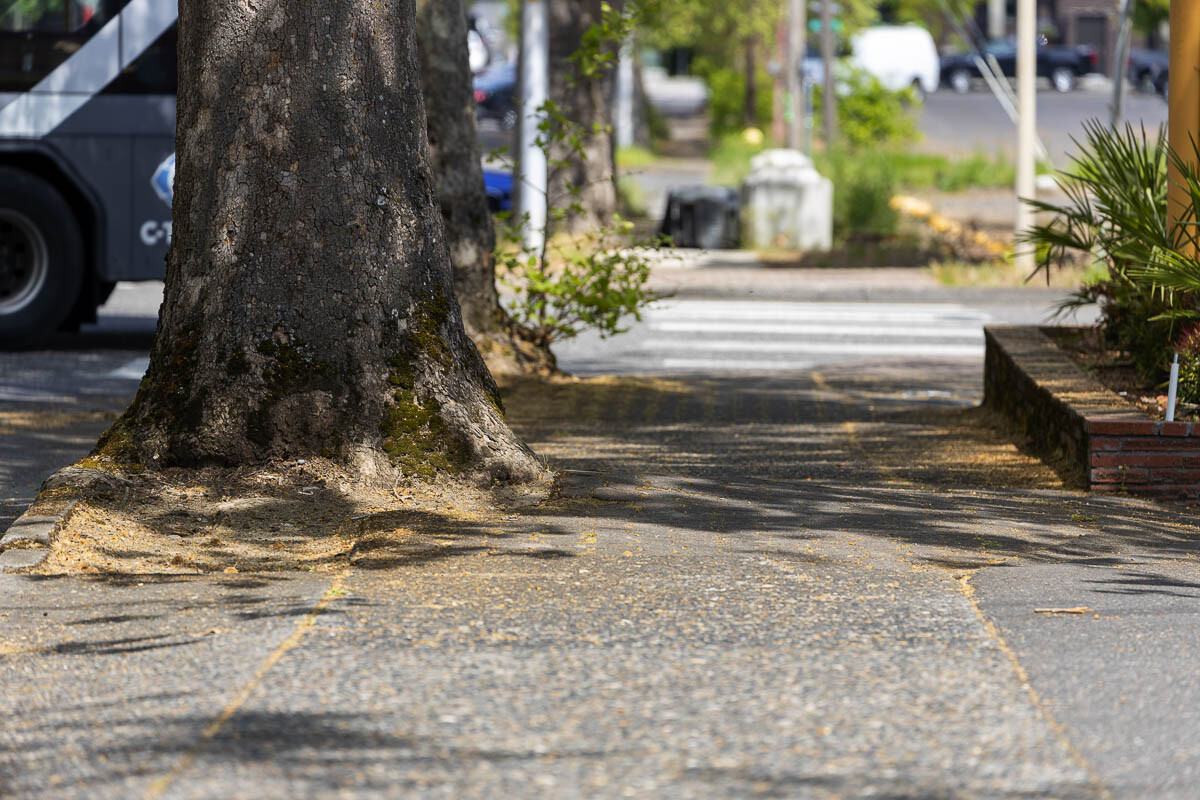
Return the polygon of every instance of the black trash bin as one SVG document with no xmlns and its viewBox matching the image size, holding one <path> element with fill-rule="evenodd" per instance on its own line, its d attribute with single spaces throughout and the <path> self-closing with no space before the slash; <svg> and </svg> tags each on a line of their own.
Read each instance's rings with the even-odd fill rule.
<svg viewBox="0 0 1200 800">
<path fill-rule="evenodd" d="M 661 227 L 661 232 L 672 240 L 673 246 L 707 249 L 729 249 L 738 247 L 740 198 L 736 189 L 704 186 L 672 190 L 668 195 L 666 212 Z"/>
</svg>

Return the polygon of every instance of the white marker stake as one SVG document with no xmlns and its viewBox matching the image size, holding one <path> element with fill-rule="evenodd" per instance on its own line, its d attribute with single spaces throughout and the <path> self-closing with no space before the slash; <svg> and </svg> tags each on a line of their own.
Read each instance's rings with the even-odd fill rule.
<svg viewBox="0 0 1200 800">
<path fill-rule="evenodd" d="M 1169 422 L 1174 421 L 1179 371 L 1179 360 L 1178 353 L 1175 353 L 1173 359 L 1170 370 L 1169 387 L 1165 419 Z"/>
</svg>

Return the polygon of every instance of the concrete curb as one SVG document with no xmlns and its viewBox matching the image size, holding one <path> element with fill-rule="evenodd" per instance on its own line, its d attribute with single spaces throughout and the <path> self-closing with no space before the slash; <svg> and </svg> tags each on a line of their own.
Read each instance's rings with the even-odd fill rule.
<svg viewBox="0 0 1200 800">
<path fill-rule="evenodd" d="M 1147 496 L 1187 498 L 1200 497 L 1200 423 L 1156 421 L 1082 371 L 1038 326 L 989 326 L 985 328 L 986 350 L 985 354 L 984 405 L 1000 412 L 1023 430 L 1037 451 L 1063 464 L 1065 472 L 1078 485 L 1096 493 L 1118 491 Z"/>
<path fill-rule="evenodd" d="M 72 501 L 61 512 L 51 515 L 32 515 L 27 512 L 16 519 L 0 539 L 0 573 L 11 573 L 33 568 L 41 564 L 48 555 L 55 536 L 76 508 L 78 501 Z"/>
</svg>

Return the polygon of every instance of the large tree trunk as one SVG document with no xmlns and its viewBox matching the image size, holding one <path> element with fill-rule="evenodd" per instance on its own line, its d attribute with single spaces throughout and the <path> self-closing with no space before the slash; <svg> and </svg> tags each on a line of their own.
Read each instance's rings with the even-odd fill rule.
<svg viewBox="0 0 1200 800">
<path fill-rule="evenodd" d="M 510 372 L 555 368 L 550 350 L 534 346 L 500 305 L 495 285 L 494 255 L 495 237 L 483 179 L 467 44 L 467 20 L 462 0 L 417 0 L 418 45 L 423 93 L 426 108 L 429 152 L 453 268 L 453 279 L 466 331 L 481 351 L 492 369 Z"/>
<path fill-rule="evenodd" d="M 577 125 L 582 140 L 579 153 L 560 140 L 551 147 L 550 159 L 567 163 L 552 169 L 549 184 L 549 198 L 551 205 L 562 207 L 579 204 L 561 223 L 570 232 L 591 230 L 611 223 L 617 204 L 611 124 L 611 103 L 613 71 L 607 68 L 591 79 L 578 74 L 569 58 L 581 47 L 584 33 L 601 18 L 605 3 L 600 0 L 548 0 L 551 63 L 549 96 L 566 118 Z M 610 2 L 612 6 L 619 7 L 620 3 Z"/>
<path fill-rule="evenodd" d="M 177 162 L 173 243 L 168 254 L 166 290 L 149 369 L 130 410 L 100 442 L 99 453 L 118 451 L 149 466 L 258 463 L 275 458 L 320 455 L 339 459 L 365 479 L 405 475 L 427 478 L 446 470 L 480 481 L 533 479 L 541 472 L 534 456 L 509 430 L 501 416 L 496 387 L 465 332 L 453 289 L 447 243 L 430 173 L 416 52 L 414 0 L 342 0 L 336 3 L 249 4 L 236 0 L 180 0 Z"/>
</svg>

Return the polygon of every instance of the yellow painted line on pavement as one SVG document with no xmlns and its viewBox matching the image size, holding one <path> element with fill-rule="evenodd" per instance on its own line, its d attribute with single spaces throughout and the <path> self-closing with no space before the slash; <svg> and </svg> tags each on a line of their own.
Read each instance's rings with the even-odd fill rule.
<svg viewBox="0 0 1200 800">
<path fill-rule="evenodd" d="M 1113 800 L 1113 795 L 1097 774 L 1083 755 L 1070 740 L 1066 726 L 1059 722 L 1032 684 L 1018 656 L 1007 643 L 994 623 L 986 617 L 979 604 L 975 592 L 975 587 L 969 582 L 981 569 L 972 569 L 956 579 L 961 591 L 972 607 L 990 637 L 1009 660 L 1015 674 L 1030 698 L 1033 705 L 1043 717 L 1073 760 L 1083 771 L 1092 787 L 1103 800 Z"/>
<path fill-rule="evenodd" d="M 291 635 L 279 645 L 264 661 L 254 675 L 222 711 L 202 732 L 198 741 L 184 754 L 171 772 L 154 782 L 144 795 L 145 800 L 157 800 L 162 797 L 175 781 L 189 768 L 206 744 L 214 738 L 231 718 L 235 715 L 261 683 L 269 671 L 274 668 L 285 655 L 299 644 L 305 635 L 315 624 L 317 619 L 327 605 L 340 594 L 349 569 L 336 576 L 312 610 L 299 622 Z"/>
<path fill-rule="evenodd" d="M 1098 796 L 1104 800 L 1113 800 L 1113 796 L 1083 755 L 1070 740 L 1066 727 L 1058 721 L 1031 683 L 1017 655 L 1005 641 L 996 625 L 986 617 L 975 595 L 975 590 L 970 581 L 980 569 L 973 569 L 957 578 L 958 585 L 990 637 L 1009 660 L 1015 675 L 1025 690 L 1035 708 L 1043 717 L 1070 757 L 1083 772 Z M 892 482 L 900 485 L 917 486 L 911 482 L 896 476 L 896 470 L 879 462 L 863 444 L 858 435 L 858 424 L 852 421 L 844 421 L 840 427 L 846 434 L 852 448 L 858 451 L 866 462 L 870 464 L 885 477 L 891 478 Z M 837 395 L 842 402 L 850 402 L 850 398 L 834 389 L 818 371 L 810 373 L 814 383 L 821 391 Z M 901 558 L 912 563 L 902 552 Z"/>
<path fill-rule="evenodd" d="M 859 423 L 847 419 L 840 424 L 840 428 L 845 434 L 851 449 L 858 453 L 863 462 L 875 470 L 888 485 L 912 487 L 918 486 L 910 480 L 900 477 L 896 468 L 887 465 L 880 461 L 863 442 L 859 434 Z M 830 385 L 825 377 L 819 371 L 811 371 L 810 376 L 819 391 L 835 395 L 838 401 L 843 404 L 852 404 L 853 399 Z"/>
</svg>

